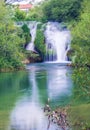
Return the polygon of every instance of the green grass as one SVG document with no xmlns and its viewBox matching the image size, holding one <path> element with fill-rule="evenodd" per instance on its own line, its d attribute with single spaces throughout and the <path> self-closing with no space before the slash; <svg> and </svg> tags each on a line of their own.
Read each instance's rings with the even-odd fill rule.
<svg viewBox="0 0 90 130">
<path fill-rule="evenodd" d="M 85 104 L 83 105 L 73 106 L 68 109 L 69 120 L 70 120 L 72 127 L 73 125 L 73 130 L 90 130 L 90 104 Z"/>
<path fill-rule="evenodd" d="M 9 125 L 9 113 L 11 112 L 3 110 L 1 111 L 0 109 L 0 130 L 7 130 Z"/>
</svg>

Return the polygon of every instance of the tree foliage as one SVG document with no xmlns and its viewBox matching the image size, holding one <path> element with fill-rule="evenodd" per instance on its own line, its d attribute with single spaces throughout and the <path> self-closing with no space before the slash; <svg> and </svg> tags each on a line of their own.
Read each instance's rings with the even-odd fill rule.
<svg viewBox="0 0 90 130">
<path fill-rule="evenodd" d="M 75 51 L 74 56 L 75 59 L 74 62 L 80 65 L 90 65 L 90 25 L 89 27 L 90 23 L 90 1 L 88 0 L 84 0 L 83 4 L 82 5 L 83 10 L 82 11 L 81 13 L 79 22 L 76 24 L 72 31 L 73 38 L 72 43 L 72 47 Z"/>
<path fill-rule="evenodd" d="M 15 10 L 14 19 L 17 21 L 24 21 L 26 17 L 26 13 L 25 12 L 20 10 L 18 8 Z"/>
<path fill-rule="evenodd" d="M 72 47 L 72 48 L 74 51 L 72 58 L 72 60 L 75 65 L 75 67 L 73 73 L 73 81 L 75 86 L 74 91 L 74 102 L 72 103 L 82 103 L 80 104 L 85 103 L 90 103 L 90 25 L 89 27 L 90 23 L 90 1 L 88 0 L 84 0 L 82 4 L 82 9 L 79 20 L 74 26 L 72 29 L 72 37 L 73 35 L 72 44 L 71 43 Z"/>
<path fill-rule="evenodd" d="M 69 21 L 73 19 L 77 19 L 79 15 L 80 10 L 78 9 L 80 9 L 82 0 L 50 0 L 46 2 L 45 3 L 43 6 L 43 8 L 44 14 L 47 20 L 52 21 L 56 21 L 60 22 L 64 21 L 62 22 L 66 21 Z"/>
<path fill-rule="evenodd" d="M 0 70 L 3 69 L 12 68 L 10 69 L 16 68 L 16 69 L 20 67 L 21 67 L 21 62 L 22 58 L 24 55 L 22 54 L 22 50 L 21 45 L 24 41 L 24 39 L 22 38 L 20 38 L 20 36 L 22 32 L 22 30 L 14 26 L 14 24 L 11 18 L 11 14 L 10 16 L 11 13 L 9 9 L 3 2 L 4 1 L 0 2 L 0 10 L 1 8 L 2 12 L 0 12 Z"/>
<path fill-rule="evenodd" d="M 43 21 L 45 21 L 45 18 L 43 13 L 42 6 L 36 6 L 30 10 L 27 14 L 26 17 L 26 22 L 27 20 L 32 21 L 40 21 L 38 22 Z"/>
</svg>

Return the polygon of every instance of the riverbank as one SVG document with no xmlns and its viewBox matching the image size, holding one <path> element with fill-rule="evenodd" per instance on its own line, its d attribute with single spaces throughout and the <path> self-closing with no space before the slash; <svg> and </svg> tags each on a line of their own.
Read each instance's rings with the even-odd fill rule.
<svg viewBox="0 0 90 130">
<path fill-rule="evenodd" d="M 25 66 L 24 68 L 25 64 L 24 66 L 17 68 L 0 68 L 0 72 L 4 72 L 2 73 L 6 72 L 10 72 L 19 71 L 25 70 Z"/>
<path fill-rule="evenodd" d="M 69 107 L 68 112 L 68 116 L 70 123 L 71 127 L 72 125 L 73 130 L 90 130 L 90 104 L 82 104 L 84 105 L 73 106 Z"/>
<path fill-rule="evenodd" d="M 0 122 L 1 120 L 0 125 L 0 130 L 4 130 L 9 129 L 7 127 L 10 121 L 9 118 L 10 114 L 9 116 L 10 112 L 7 110 L 3 110 L 1 111 L 0 109 Z"/>
<path fill-rule="evenodd" d="M 21 62 L 19 66 L 17 65 L 15 68 L 14 65 L 9 67 L 8 66 L 0 68 L 0 72 L 9 72 L 18 71 L 25 70 L 25 66 L 28 64 L 33 63 L 38 63 L 43 62 L 42 58 L 37 54 L 27 54 L 27 56 L 23 61 L 19 61 Z"/>
<path fill-rule="evenodd" d="M 82 104 L 84 105 L 73 106 L 59 107 L 54 110 L 53 111 L 49 105 L 47 105 L 44 107 L 44 111 L 47 117 L 49 122 L 48 127 L 49 128 L 51 123 L 53 123 L 57 125 L 58 126 L 59 126 L 64 130 L 66 130 L 66 128 L 72 128 L 72 130 L 90 130 L 90 104 Z"/>
</svg>

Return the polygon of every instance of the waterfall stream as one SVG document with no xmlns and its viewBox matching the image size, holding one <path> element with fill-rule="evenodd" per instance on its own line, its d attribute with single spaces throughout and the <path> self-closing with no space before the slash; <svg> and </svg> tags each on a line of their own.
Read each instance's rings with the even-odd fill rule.
<svg viewBox="0 0 90 130">
<path fill-rule="evenodd" d="M 55 22 L 48 22 L 46 28 L 45 32 L 46 46 L 46 55 L 45 60 L 48 61 L 55 61 L 60 63 L 68 61 L 67 56 L 67 52 L 70 48 L 70 31 L 64 28 L 64 30 L 59 23 Z"/>
<path fill-rule="evenodd" d="M 28 26 L 30 30 L 31 40 L 29 44 L 27 45 L 26 50 L 29 50 L 34 52 L 35 51 L 34 48 L 35 47 L 34 44 L 35 39 L 36 35 L 37 25 L 39 23 L 35 22 L 29 22 Z"/>
</svg>

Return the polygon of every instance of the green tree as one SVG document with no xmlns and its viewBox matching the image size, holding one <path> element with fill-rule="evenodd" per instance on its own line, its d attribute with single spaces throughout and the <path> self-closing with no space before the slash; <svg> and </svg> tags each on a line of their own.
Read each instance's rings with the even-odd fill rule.
<svg viewBox="0 0 90 130">
<path fill-rule="evenodd" d="M 13 69 L 13 68 L 17 69 L 21 67 L 22 65 L 22 63 L 21 62 L 24 56 L 22 52 L 21 44 L 23 44 L 24 40 L 25 42 L 24 38 L 20 38 L 20 34 L 22 34 L 22 30 L 21 30 L 14 26 L 14 24 L 11 18 L 11 12 L 9 8 L 5 5 L 3 1 L 1 1 L 0 4 L 0 10 L 1 8 L 2 12 L 0 12 L 0 70 L 4 69 L 4 70 L 8 68 Z"/>
<path fill-rule="evenodd" d="M 42 21 L 45 21 L 45 19 L 42 8 L 42 5 L 38 6 L 36 6 L 30 10 L 26 16 L 26 20 L 35 21 L 40 21 L 38 22 Z"/>
<path fill-rule="evenodd" d="M 77 19 L 79 15 L 80 11 L 81 5 L 82 0 L 50 0 L 46 2 L 45 2 L 43 6 L 43 9 L 46 19 L 52 21 L 56 21 L 60 22 L 69 21 L 73 19 Z"/>
<path fill-rule="evenodd" d="M 84 0 L 83 4 L 82 5 L 83 10 L 82 11 L 81 13 L 79 22 L 77 23 L 76 24 L 72 31 L 73 38 L 72 42 L 72 46 L 73 50 L 75 50 L 74 56 L 75 58 L 74 62 L 77 64 L 82 65 L 89 65 L 90 67 L 90 25 L 89 27 L 90 23 L 90 1 L 88 0 Z"/>
<path fill-rule="evenodd" d="M 76 104 L 82 103 L 80 104 L 85 103 L 90 103 L 90 25 L 89 27 L 90 23 L 90 1 L 88 0 L 84 0 L 82 4 L 82 10 L 81 12 L 79 21 L 75 24 L 72 30 L 72 37 L 73 35 L 72 44 L 71 43 L 72 47 L 73 51 L 74 49 L 73 53 L 74 51 L 72 58 L 74 60 L 72 60 L 75 65 L 72 77 L 73 77 L 73 81 L 75 86 L 74 90 L 74 94 L 73 96 L 74 102 L 72 102 Z"/>
<path fill-rule="evenodd" d="M 26 17 L 26 12 L 22 11 L 17 8 L 15 11 L 14 18 L 16 21 L 24 21 Z"/>
</svg>

